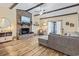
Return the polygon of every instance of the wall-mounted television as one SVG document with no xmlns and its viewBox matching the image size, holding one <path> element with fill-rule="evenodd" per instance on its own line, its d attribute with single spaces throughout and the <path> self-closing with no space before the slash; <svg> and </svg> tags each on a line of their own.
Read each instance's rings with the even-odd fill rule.
<svg viewBox="0 0 79 59">
<path fill-rule="evenodd" d="M 21 16 L 21 24 L 30 24 L 31 22 L 30 18 L 25 16 Z"/>
</svg>

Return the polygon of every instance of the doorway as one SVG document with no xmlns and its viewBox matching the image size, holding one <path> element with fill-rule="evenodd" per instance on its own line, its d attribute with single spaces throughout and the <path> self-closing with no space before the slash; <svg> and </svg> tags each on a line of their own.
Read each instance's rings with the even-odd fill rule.
<svg viewBox="0 0 79 59">
<path fill-rule="evenodd" d="M 48 34 L 52 33 L 57 34 L 61 34 L 61 23 L 63 22 L 59 21 L 54 21 L 52 22 L 48 22 Z"/>
</svg>

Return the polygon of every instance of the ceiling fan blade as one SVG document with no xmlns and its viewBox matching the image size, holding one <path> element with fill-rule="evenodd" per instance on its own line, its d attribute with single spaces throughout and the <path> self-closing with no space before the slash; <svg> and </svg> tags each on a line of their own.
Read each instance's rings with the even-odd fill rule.
<svg viewBox="0 0 79 59">
<path fill-rule="evenodd" d="M 41 12 L 39 11 L 33 11 L 36 12 Z"/>
</svg>

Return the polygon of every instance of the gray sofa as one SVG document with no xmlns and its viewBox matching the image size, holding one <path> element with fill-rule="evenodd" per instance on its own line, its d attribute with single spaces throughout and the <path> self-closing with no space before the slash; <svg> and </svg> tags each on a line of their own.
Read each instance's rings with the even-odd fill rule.
<svg viewBox="0 0 79 59">
<path fill-rule="evenodd" d="M 43 45 L 52 49 L 54 49 L 64 53 L 68 55 L 74 55 L 74 56 L 78 56 L 79 55 L 79 37 L 75 37 L 74 36 L 72 37 L 72 36 L 61 36 L 62 35 L 50 34 L 48 35 L 48 38 L 46 39 L 46 38 L 43 38 L 41 37 L 41 38 L 38 38 L 39 44 Z M 48 39 L 48 40 L 47 40 Z"/>
<path fill-rule="evenodd" d="M 48 36 L 41 36 L 43 37 L 39 37 L 38 40 L 40 45 L 43 45 L 47 47 L 48 45 Z"/>
</svg>

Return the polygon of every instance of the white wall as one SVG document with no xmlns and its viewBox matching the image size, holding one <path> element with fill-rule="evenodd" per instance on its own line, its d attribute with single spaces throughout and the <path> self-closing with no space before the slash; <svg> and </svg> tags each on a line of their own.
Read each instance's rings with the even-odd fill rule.
<svg viewBox="0 0 79 59">
<path fill-rule="evenodd" d="M 32 14 L 32 33 L 33 31 L 36 35 L 39 28 L 39 26 L 34 26 L 34 25 L 37 21 L 39 25 L 40 23 L 40 18 L 38 17 L 34 17 Z"/>
<path fill-rule="evenodd" d="M 16 36 L 16 9 L 11 9 L 2 7 L 2 9 L 0 6 L 0 18 L 4 17 L 8 20 L 10 21 L 13 34 L 13 36 Z M 6 30 L 9 30 L 7 27 Z M 7 26 L 7 23 L 6 24 Z"/>
<path fill-rule="evenodd" d="M 66 14 L 71 13 L 78 12 L 79 14 L 79 6 L 75 7 L 73 7 L 66 9 L 65 9 L 58 11 L 46 14 L 39 16 L 34 16 L 33 20 L 38 21 L 36 20 L 40 20 L 40 18 L 42 18 L 54 16 Z M 55 18 L 43 19 L 43 21 L 50 20 L 63 20 L 64 18 L 64 21 L 63 21 L 65 25 L 66 20 L 67 21 L 68 21 L 72 23 L 73 23 L 77 24 L 75 26 L 75 31 L 78 31 L 79 33 L 79 25 L 78 27 L 79 24 L 78 19 L 79 21 L 78 15 L 79 17 L 78 13 L 76 16 L 72 15 L 71 15 L 67 17 L 68 16 L 59 17 Z M 73 29 L 71 28 L 72 29 L 68 28 L 69 27 L 65 28 L 68 29 L 66 28 L 70 29 L 69 31 L 71 31 Z M 64 25 L 62 26 L 66 27 Z M 36 32 L 36 31 L 35 30 L 35 32 Z M 66 31 L 66 32 L 67 32 L 67 31 Z"/>
</svg>

